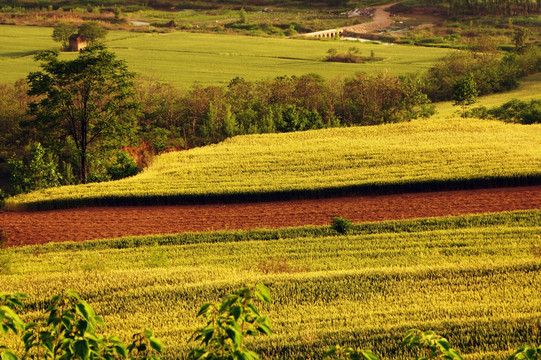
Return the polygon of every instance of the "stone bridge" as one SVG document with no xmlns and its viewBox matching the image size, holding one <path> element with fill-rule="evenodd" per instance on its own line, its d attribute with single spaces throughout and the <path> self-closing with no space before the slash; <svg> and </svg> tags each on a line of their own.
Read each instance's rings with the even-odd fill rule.
<svg viewBox="0 0 541 360">
<path fill-rule="evenodd" d="M 329 30 L 326 30 L 309 33 L 302 34 L 301 36 L 307 37 L 324 38 L 334 38 L 338 36 L 339 37 L 343 33 L 343 29 L 333 29 Z"/>
</svg>

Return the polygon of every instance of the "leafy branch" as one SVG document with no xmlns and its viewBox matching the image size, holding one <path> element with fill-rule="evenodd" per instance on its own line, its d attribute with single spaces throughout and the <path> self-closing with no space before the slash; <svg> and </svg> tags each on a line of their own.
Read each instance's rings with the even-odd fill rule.
<svg viewBox="0 0 541 360">
<path fill-rule="evenodd" d="M 243 288 L 228 296 L 220 303 L 207 303 L 202 306 L 197 316 L 202 316 L 207 320 L 205 326 L 196 330 L 189 340 L 199 342 L 199 346 L 190 352 L 190 357 L 194 359 L 229 360 L 246 360 L 259 359 L 258 355 L 246 347 L 244 342 L 245 336 L 255 336 L 258 332 L 269 336 L 272 332 L 269 319 L 261 314 L 252 301 L 258 299 L 266 303 L 271 304 L 270 292 L 264 285 L 258 284 L 255 289 L 248 287 Z"/>
</svg>

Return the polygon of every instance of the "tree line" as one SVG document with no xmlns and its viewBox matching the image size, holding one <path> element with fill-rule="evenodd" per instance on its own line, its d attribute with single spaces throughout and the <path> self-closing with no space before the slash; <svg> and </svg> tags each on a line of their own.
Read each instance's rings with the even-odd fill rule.
<svg viewBox="0 0 541 360">
<path fill-rule="evenodd" d="M 13 194 L 52 186 L 110 180 L 133 175 L 150 162 L 153 155 L 169 149 L 186 149 L 218 142 L 234 135 L 298 131 L 343 126 L 374 125 L 404 121 L 430 115 L 435 111 L 430 101 L 458 99 L 456 93 L 466 78 L 475 84 L 475 95 L 507 90 L 517 86 L 519 77 L 541 70 L 541 56 L 535 47 L 504 55 L 497 52 L 455 52 L 438 62 L 424 75 L 391 76 L 387 73 L 367 74 L 362 72 L 352 76 L 327 80 L 316 74 L 285 76 L 256 81 L 235 78 L 226 86 L 203 86 L 197 83 L 187 89 L 179 89 L 165 83 L 136 76 L 127 69 L 126 64 L 102 46 L 94 46 L 80 52 L 79 57 L 73 60 L 59 60 L 58 52 L 50 51 L 38 54 L 35 59 L 41 63 L 41 70 L 30 74 L 27 79 L 12 86 L 0 85 L 0 123 L 6 131 L 0 133 L 0 176 L 3 188 Z M 11 188 L 5 181 L 11 176 Z"/>
<path fill-rule="evenodd" d="M 492 0 L 488 1 L 484 0 L 447 0 L 450 16 L 475 15 L 498 15 L 507 16 L 529 14 L 541 12 L 541 0 Z"/>
</svg>

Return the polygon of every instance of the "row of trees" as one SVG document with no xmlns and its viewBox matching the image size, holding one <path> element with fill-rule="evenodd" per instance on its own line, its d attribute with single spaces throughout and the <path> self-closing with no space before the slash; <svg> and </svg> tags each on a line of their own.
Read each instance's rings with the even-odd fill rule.
<svg viewBox="0 0 541 360">
<path fill-rule="evenodd" d="M 319 75 L 309 74 L 297 77 L 278 77 L 274 79 L 250 82 L 240 78 L 233 79 L 227 87 L 203 86 L 195 85 L 186 92 L 180 92 L 167 85 L 154 83 L 150 85 L 151 91 L 139 94 L 143 108 L 140 126 L 149 131 L 157 126 L 163 128 L 182 140 L 182 146 L 191 147 L 223 140 L 228 137 L 241 134 L 299 131 L 327 127 L 361 125 L 371 125 L 410 120 L 421 115 L 428 101 L 426 96 L 422 93 L 420 80 L 412 76 L 398 78 L 384 73 L 373 75 L 360 73 L 352 77 L 341 80 L 325 81 Z"/>
<path fill-rule="evenodd" d="M 0 158 L 9 159 L 14 192 L 23 192 L 50 186 L 116 179 L 138 173 L 138 167 L 126 151 L 136 155 L 141 166 L 153 155 L 169 148 L 188 148 L 218 142 L 232 136 L 244 134 L 298 131 L 339 126 L 372 125 L 410 120 L 434 112 L 429 100 L 452 100 L 465 107 L 477 95 L 508 89 L 517 85 L 519 76 L 541 70 L 541 57 L 537 50 L 503 56 L 493 53 L 457 52 L 435 64 L 426 75 L 396 77 L 385 73 L 371 74 L 360 73 L 350 77 L 327 81 L 318 75 L 288 76 L 252 82 L 236 77 L 226 87 L 193 85 L 190 89 L 181 90 L 159 82 L 135 77 L 115 55 L 101 46 L 86 48 L 75 60 L 60 60 L 56 51 L 43 52 L 35 57 L 41 64 L 41 71 L 30 74 L 26 84 L 21 82 L 12 87 L 0 86 L 0 124 L 7 130 L 0 135 Z"/>
<path fill-rule="evenodd" d="M 385 74 L 372 75 L 360 74 L 347 79 L 327 82 L 317 75 L 311 74 L 298 77 L 285 77 L 255 82 L 249 82 L 239 78 L 232 80 L 228 87 L 204 87 L 197 85 L 185 92 L 157 82 L 145 84 L 141 81 L 136 85 L 134 74 L 128 71 L 125 64 L 101 46 L 84 49 L 76 60 L 60 60 L 56 51 L 42 52 L 35 59 L 41 62 L 41 71 L 29 74 L 27 95 L 22 96 L 20 112 L 24 121 L 11 123 L 7 128 L 14 133 L 25 133 L 25 138 L 41 144 L 29 147 L 27 161 L 12 161 L 12 170 L 19 174 L 17 183 L 21 184 L 20 177 L 33 178 L 32 170 L 42 173 L 54 163 L 58 164 L 46 182 L 30 181 L 29 186 L 17 190 L 27 191 L 40 186 L 54 185 L 62 181 L 79 183 L 121 177 L 123 168 L 130 176 L 134 171 L 129 159 L 117 151 L 128 145 L 148 141 L 157 153 L 170 147 L 187 148 L 220 141 L 228 137 L 242 134 L 298 131 L 344 125 L 368 125 L 409 120 L 420 115 L 421 106 L 429 102 L 421 91 L 419 82 L 413 77 L 398 78 Z M 13 146 L 20 145 L 20 135 L 4 139 Z M 51 154 L 44 156 L 41 152 L 44 147 Z"/>
<path fill-rule="evenodd" d="M 472 15 L 485 15 L 489 14 L 506 16 L 515 15 L 537 13 L 541 11 L 541 0 L 447 0 L 450 14 L 451 16 Z"/>
</svg>

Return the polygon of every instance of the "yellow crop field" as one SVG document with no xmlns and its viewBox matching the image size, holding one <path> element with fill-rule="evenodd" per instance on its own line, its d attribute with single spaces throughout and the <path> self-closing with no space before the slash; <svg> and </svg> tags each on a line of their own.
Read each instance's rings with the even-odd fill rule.
<svg viewBox="0 0 541 360">
<path fill-rule="evenodd" d="M 383 359 L 405 358 L 398 344 L 408 328 L 432 329 L 449 338 L 451 344 L 469 359 L 502 359 L 521 344 L 537 342 L 541 315 L 541 283 L 538 278 L 541 267 L 541 210 L 483 215 L 357 224 L 350 235 L 339 235 L 327 226 L 243 232 L 187 234 L 93 241 L 84 243 L 63 243 L 6 249 L 0 255 L 0 260 L 10 259 L 0 276 L 0 289 L 27 293 L 31 299 L 22 316 L 28 321 L 34 319 L 52 295 L 65 289 L 76 289 L 95 309 L 109 327 L 104 332 L 117 334 L 125 340 L 134 332 L 144 327 L 151 329 L 164 341 L 166 348 L 165 359 L 184 359 L 190 347 L 187 340 L 191 332 L 201 324 L 194 316 L 205 301 L 215 301 L 245 284 L 265 283 L 269 288 L 274 302 L 259 309 L 270 317 L 274 333 L 268 338 L 257 338 L 250 344 L 263 358 L 284 359 L 322 359 L 326 349 L 336 343 L 372 349 Z"/>
<path fill-rule="evenodd" d="M 447 120 L 419 120 L 411 122 L 370 127 L 338 128 L 283 134 L 252 135 L 235 137 L 218 144 L 186 151 L 167 153 L 156 158 L 149 168 L 136 176 L 118 181 L 52 188 L 7 199 L 5 208 L 9 210 L 29 208 L 52 208 L 85 205 L 116 205 L 146 203 L 172 203 L 182 201 L 194 201 L 201 202 L 224 199 L 242 200 L 259 199 L 267 193 L 276 198 L 293 193 L 297 195 L 320 193 L 333 195 L 345 189 L 368 192 L 392 186 L 419 189 L 428 189 L 439 184 L 477 181 L 494 183 L 532 177 L 536 178 L 541 175 L 541 125 L 527 126 L 472 119 L 451 119 Z"/>
</svg>

